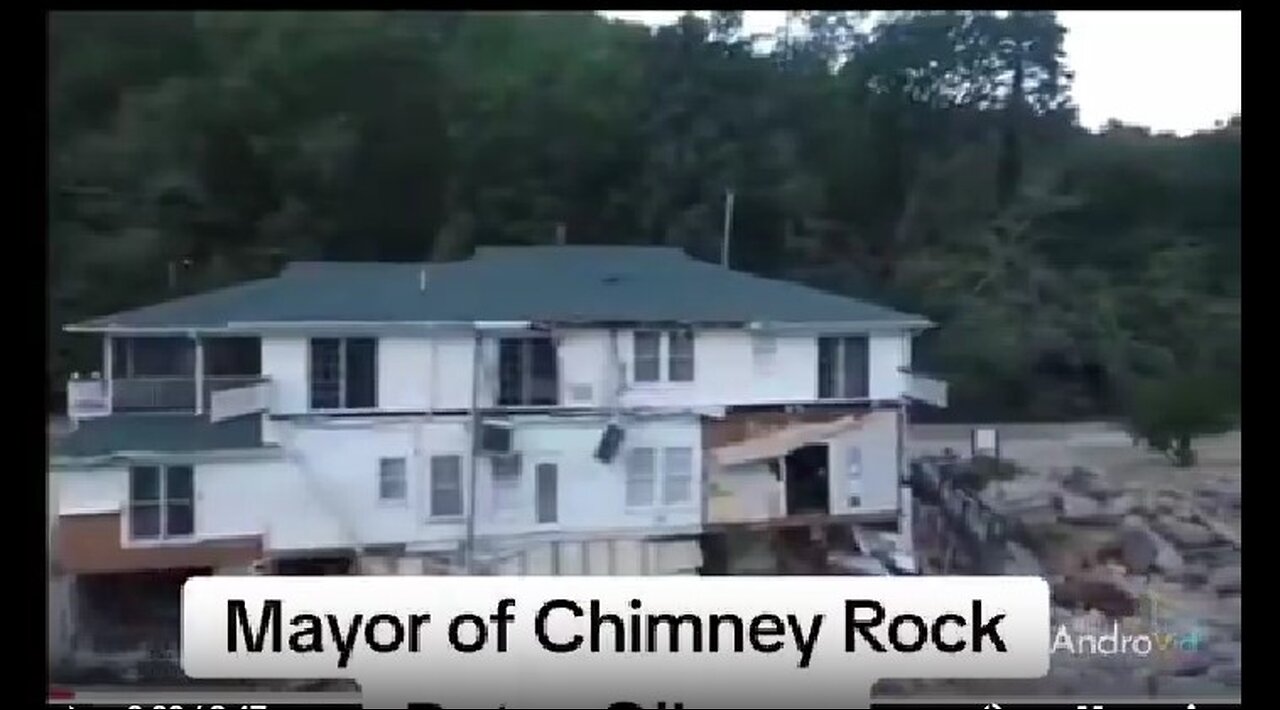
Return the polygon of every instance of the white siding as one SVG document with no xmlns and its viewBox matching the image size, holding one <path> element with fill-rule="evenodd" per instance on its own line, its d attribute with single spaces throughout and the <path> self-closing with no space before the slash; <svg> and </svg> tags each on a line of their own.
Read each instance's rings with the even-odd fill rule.
<svg viewBox="0 0 1280 710">
<path fill-rule="evenodd" d="M 618 331 L 616 363 L 607 330 L 566 330 L 557 334 L 561 405 L 571 407 L 609 407 L 621 376 L 621 407 L 696 408 L 813 401 L 817 395 L 817 338 L 812 335 L 754 335 L 749 330 L 697 330 L 694 342 L 694 380 L 690 382 L 634 382 L 633 331 Z M 378 406 L 386 411 L 460 410 L 472 406 L 473 338 L 468 334 L 436 334 L 429 337 L 381 337 L 378 346 Z M 271 413 L 296 414 L 308 411 L 308 350 L 306 338 L 269 336 L 262 339 L 262 372 L 272 380 Z M 869 335 L 870 396 L 874 399 L 897 399 L 905 390 L 905 377 L 899 369 L 910 364 L 910 336 L 894 331 Z M 492 404 L 497 382 L 497 343 L 492 337 L 483 344 L 480 404 Z M 756 349 L 756 341 L 771 347 Z"/>
<path fill-rule="evenodd" d="M 271 381 L 271 399 L 270 412 L 280 414 L 304 413 L 308 407 L 308 339 L 301 337 L 285 337 L 267 336 L 262 338 L 261 366 L 263 375 Z"/>
<path fill-rule="evenodd" d="M 472 405 L 472 388 L 474 341 L 471 335 L 435 335 L 431 350 L 433 357 L 430 369 L 430 391 L 434 393 L 430 398 L 431 408 L 435 410 L 466 409 Z"/>
<path fill-rule="evenodd" d="M 773 339 L 774 351 L 772 357 L 762 359 L 755 356 L 752 333 L 744 330 L 698 330 L 694 340 L 694 382 L 635 382 L 634 377 L 634 341 L 632 332 L 621 333 L 619 339 L 619 353 L 625 366 L 626 380 L 622 402 L 625 407 L 705 407 L 792 402 L 814 400 L 817 394 L 817 341 L 813 336 L 779 335 Z"/>
<path fill-rule="evenodd" d="M 619 455 L 606 465 L 593 457 L 606 422 L 558 422 L 532 423 L 516 428 L 515 444 L 522 456 L 520 493 L 523 503 L 516 514 L 496 515 L 492 505 L 493 494 L 490 462 L 484 459 L 479 466 L 481 475 L 477 482 L 477 535 L 496 536 L 554 533 L 573 534 L 606 531 L 642 531 L 669 528 L 697 528 L 701 522 L 701 425 L 695 417 L 676 420 L 623 422 L 625 436 Z M 658 505 L 645 509 L 628 509 L 625 503 L 626 481 L 624 466 L 627 450 L 635 447 L 669 448 L 686 447 L 693 451 L 692 496 L 687 503 L 671 506 Z M 543 462 L 557 464 L 558 520 L 553 526 L 536 523 L 536 465 Z"/>
<path fill-rule="evenodd" d="M 57 510 L 59 515 L 102 513 L 121 510 L 127 501 L 128 491 L 128 476 L 126 467 L 110 468 L 60 469 L 50 473 L 55 477 L 58 500 Z"/>
<path fill-rule="evenodd" d="M 431 340 L 425 338 L 385 337 L 378 340 L 377 351 L 378 407 L 390 411 L 420 411 L 428 409 L 431 380 Z"/>
<path fill-rule="evenodd" d="M 870 366 L 869 394 L 872 399 L 886 400 L 897 399 L 906 391 L 905 375 L 900 370 L 909 363 L 904 361 L 903 335 L 897 331 L 890 333 L 875 333 L 870 336 L 868 345 Z"/>
<path fill-rule="evenodd" d="M 831 498 L 831 513 L 836 514 L 893 510 L 897 508 L 899 483 L 897 447 L 897 412 L 890 410 L 871 412 L 864 420 L 862 426 L 828 443 L 833 473 L 829 479 Z M 849 449 L 856 446 L 860 452 L 861 480 L 858 491 L 852 491 L 849 476 Z M 851 509 L 849 497 L 856 493 L 861 499 L 861 507 Z"/>
</svg>

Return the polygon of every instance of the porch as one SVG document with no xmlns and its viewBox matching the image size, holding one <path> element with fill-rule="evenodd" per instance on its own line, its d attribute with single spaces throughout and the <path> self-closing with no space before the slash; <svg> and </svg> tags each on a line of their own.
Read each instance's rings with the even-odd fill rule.
<svg viewBox="0 0 1280 710">
<path fill-rule="evenodd" d="M 261 375 L 259 339 L 255 338 L 118 337 L 104 337 L 102 370 L 87 374 L 73 373 L 67 385 L 67 413 L 73 420 L 127 413 L 169 413 L 207 415 L 215 421 L 265 410 L 268 405 L 269 381 Z"/>
</svg>

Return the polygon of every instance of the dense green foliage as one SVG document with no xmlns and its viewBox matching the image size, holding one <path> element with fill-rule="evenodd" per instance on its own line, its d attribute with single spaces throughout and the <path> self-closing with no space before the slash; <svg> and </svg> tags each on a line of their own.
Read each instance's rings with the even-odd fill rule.
<svg viewBox="0 0 1280 710">
<path fill-rule="evenodd" d="M 94 346 L 57 332 L 68 321 L 273 272 L 289 258 L 410 260 L 465 257 L 476 244 L 553 243 L 561 231 L 569 243 L 677 244 L 699 258 L 719 259 L 725 190 L 735 190 L 732 261 L 736 268 L 793 279 L 929 315 L 943 325 L 919 343 L 917 364 L 949 378 L 957 416 L 1062 418 L 1118 412 L 1144 386 L 1185 371 L 1210 372 L 1232 384 L 1211 393 L 1232 403 L 1239 390 L 1240 121 L 1184 139 L 1119 125 L 1094 135 L 1076 126 L 1062 50 L 1063 31 L 1051 13 L 891 12 L 872 25 L 859 13 L 805 12 L 774 37 L 744 37 L 739 13 L 721 12 L 654 30 L 585 13 L 66 13 L 50 20 L 51 381 L 55 390 L 69 368 L 91 366 Z"/>
</svg>

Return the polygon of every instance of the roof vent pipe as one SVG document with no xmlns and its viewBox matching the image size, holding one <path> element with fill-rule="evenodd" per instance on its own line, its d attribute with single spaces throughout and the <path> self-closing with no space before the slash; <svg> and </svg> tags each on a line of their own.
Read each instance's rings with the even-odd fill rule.
<svg viewBox="0 0 1280 710">
<path fill-rule="evenodd" d="M 427 273 L 425 267 L 421 267 L 419 273 L 419 290 L 425 293 L 427 281 Z"/>
</svg>

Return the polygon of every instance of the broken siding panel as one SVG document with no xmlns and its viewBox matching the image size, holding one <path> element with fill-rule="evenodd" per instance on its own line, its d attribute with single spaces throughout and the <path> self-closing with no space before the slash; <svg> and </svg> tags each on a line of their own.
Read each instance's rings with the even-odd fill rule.
<svg viewBox="0 0 1280 710">
<path fill-rule="evenodd" d="M 883 410 L 871 413 L 865 418 L 861 427 L 847 432 L 829 442 L 835 472 L 829 479 L 832 513 L 837 514 L 892 510 L 897 510 L 899 483 L 897 448 L 897 411 Z M 860 470 L 857 485 L 851 484 L 849 472 L 850 465 L 855 457 L 851 455 L 851 448 L 858 448 L 856 459 Z M 858 495 L 860 505 L 854 508 L 849 500 L 852 495 Z"/>
<path fill-rule="evenodd" d="M 710 468 L 709 473 L 708 510 L 708 523 L 730 523 L 760 521 L 783 516 L 784 487 L 782 482 L 772 469 L 768 460 L 734 466 Z"/>
</svg>

